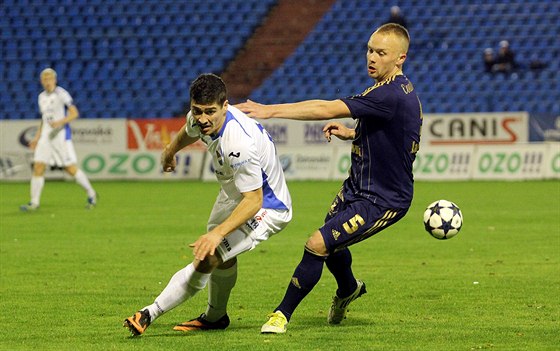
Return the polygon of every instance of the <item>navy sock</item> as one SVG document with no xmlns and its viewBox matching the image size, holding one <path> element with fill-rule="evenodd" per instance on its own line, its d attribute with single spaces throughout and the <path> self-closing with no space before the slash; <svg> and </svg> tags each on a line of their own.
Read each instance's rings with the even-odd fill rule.
<svg viewBox="0 0 560 351">
<path fill-rule="evenodd" d="M 343 298 L 351 295 L 357 289 L 357 284 L 351 268 L 352 258 L 349 248 L 346 248 L 328 256 L 326 262 L 326 266 L 336 279 L 338 287 L 337 294 L 338 297 Z"/>
<path fill-rule="evenodd" d="M 299 304 L 318 282 L 321 276 L 325 257 L 315 255 L 305 250 L 301 261 L 295 269 L 293 276 L 282 301 L 276 309 L 281 311 L 286 317 L 289 320 L 292 314 Z"/>
</svg>

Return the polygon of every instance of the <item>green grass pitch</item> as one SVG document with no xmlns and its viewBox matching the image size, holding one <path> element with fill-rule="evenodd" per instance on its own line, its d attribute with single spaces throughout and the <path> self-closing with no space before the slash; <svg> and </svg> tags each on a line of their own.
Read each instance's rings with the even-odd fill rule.
<svg viewBox="0 0 560 351">
<path fill-rule="evenodd" d="M 173 324 L 196 317 L 206 309 L 206 290 L 156 321 L 141 338 L 131 338 L 122 325 L 122 320 L 154 299 L 174 273 L 192 260 L 192 254 L 187 245 L 205 232 L 205 223 L 218 189 L 215 183 L 183 182 L 95 182 L 100 197 L 99 207 L 90 211 L 84 210 L 85 196 L 73 182 L 46 182 L 40 211 L 33 213 L 20 213 L 18 206 L 28 200 L 28 184 L 0 183 L 0 350 L 387 350 L 560 350 L 560 181 L 516 182 L 417 182 L 414 202 L 407 216 L 396 225 L 359 244 L 352 247 L 355 275 L 366 282 L 369 292 L 351 305 L 348 319 L 338 326 L 328 326 L 326 316 L 335 287 L 334 280 L 325 268 L 321 281 L 296 311 L 285 335 L 260 335 L 259 330 L 267 315 L 280 301 L 294 269 L 301 257 L 306 237 L 320 224 L 341 182 L 289 182 L 294 204 L 294 219 L 286 230 L 239 258 L 239 278 L 229 303 L 230 327 L 225 331 L 184 334 L 172 331 Z M 423 230 L 422 215 L 425 205 L 442 198 L 457 202 L 464 214 L 464 225 L 457 237 L 443 242 L 432 238 Z"/>
</svg>

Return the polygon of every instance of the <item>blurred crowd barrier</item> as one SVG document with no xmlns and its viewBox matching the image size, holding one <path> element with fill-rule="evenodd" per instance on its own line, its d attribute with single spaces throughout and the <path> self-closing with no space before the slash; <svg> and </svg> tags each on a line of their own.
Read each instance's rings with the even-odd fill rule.
<svg viewBox="0 0 560 351">
<path fill-rule="evenodd" d="M 560 179 L 560 117 L 539 115 L 534 117 L 524 112 L 490 113 L 425 114 L 422 130 L 422 141 L 414 166 L 415 180 L 469 180 L 492 179 L 497 180 Z M 79 166 L 91 179 L 188 180 L 214 180 L 211 158 L 206 155 L 204 143 L 195 143 L 177 154 L 177 169 L 171 173 L 162 173 L 159 159 L 162 148 L 169 143 L 184 124 L 184 118 L 160 119 L 81 119 L 72 123 L 72 136 L 78 157 Z M 328 144 L 322 131 L 325 122 L 308 122 L 284 120 L 260 120 L 275 142 L 288 180 L 338 180 L 347 177 L 350 164 L 350 142 L 334 139 Z M 33 152 L 26 146 L 38 130 L 38 120 L 0 120 L 0 181 L 28 181 L 31 176 Z M 64 179 L 65 174 L 53 163 L 45 176 L 51 179 Z M 349 127 L 353 127 L 354 121 L 350 119 L 340 120 Z"/>
</svg>

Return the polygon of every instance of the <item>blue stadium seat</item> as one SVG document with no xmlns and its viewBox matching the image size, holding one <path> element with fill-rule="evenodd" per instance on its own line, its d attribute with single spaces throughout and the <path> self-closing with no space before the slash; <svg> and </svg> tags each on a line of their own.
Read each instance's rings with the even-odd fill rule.
<svg viewBox="0 0 560 351">
<path fill-rule="evenodd" d="M 189 82 L 200 72 L 221 72 L 277 0 L 183 0 L 77 0 L 70 2 L 4 0 L 0 29 L 3 71 L 2 78 L 8 80 L 8 96 L 17 96 L 18 101 L 9 107 L 12 115 L 37 117 L 35 98 L 40 88 L 37 77 L 41 69 L 50 65 L 59 71 L 60 79 L 72 94 L 80 97 L 80 109 L 86 117 L 163 117 L 172 115 L 183 106 Z M 559 34 L 560 2 L 545 0 L 526 1 L 522 0 L 448 0 L 444 2 L 403 0 L 398 3 L 407 18 L 413 40 L 405 70 L 420 94 L 426 112 L 482 111 L 500 109 L 551 110 L 559 114 L 560 49 Z M 364 48 L 366 39 L 381 21 L 370 14 L 388 14 L 387 2 L 365 2 L 357 0 L 338 0 L 301 45 L 250 97 L 263 102 L 291 101 L 317 97 L 332 98 L 359 93 L 373 82 L 365 75 Z M 481 53 L 487 47 L 497 48 L 499 40 L 509 40 L 522 66 L 516 75 L 482 75 Z M 534 56 L 548 64 L 542 71 L 527 70 L 528 59 Z M 146 98 L 146 87 L 164 92 L 155 100 Z M 197 52 L 203 47 L 204 58 Z"/>
<path fill-rule="evenodd" d="M 149 117 L 154 104 L 147 105 L 145 111 L 138 111 L 132 104 L 119 104 L 118 97 L 136 96 L 138 91 L 145 91 L 146 86 L 153 88 L 152 82 L 158 82 L 164 89 L 173 90 L 168 77 L 179 73 L 188 75 L 183 80 L 189 81 L 197 72 L 211 70 L 220 72 L 251 33 L 251 27 L 241 21 L 250 16 L 254 24 L 258 23 L 258 15 L 245 16 L 241 13 L 227 20 L 234 21 L 215 33 L 214 42 L 207 40 L 207 33 L 216 29 L 207 26 L 207 17 L 203 11 L 210 11 L 216 18 L 222 6 L 199 0 L 186 2 L 145 0 L 140 2 L 132 0 L 118 1 L 77 1 L 70 6 L 52 3 L 33 2 L 25 5 L 11 0 L 6 0 L 6 26 L 0 26 L 1 37 L 7 40 L 2 42 L 3 59 L 9 67 L 3 77 L 20 82 L 24 75 L 33 80 L 33 88 L 16 84 L 8 85 L 9 90 L 27 91 L 34 90 L 29 94 L 18 94 L 18 96 L 36 95 L 39 88 L 37 81 L 38 71 L 47 66 L 54 66 L 58 71 L 64 84 L 70 91 L 83 89 L 86 93 L 81 110 L 85 116 L 102 116 L 108 111 L 109 117 L 116 112 L 106 106 L 128 107 L 129 111 L 121 111 L 118 115 Z M 274 1 L 252 1 L 234 1 L 234 7 L 249 14 L 257 6 L 262 17 Z M 227 47 L 207 51 L 217 57 L 191 61 L 189 48 L 208 46 L 213 44 Z M 178 94 L 168 93 L 160 97 L 162 101 L 156 114 L 165 116 L 164 109 L 175 113 Z M 91 89 L 82 83 L 84 79 L 108 82 L 93 85 Z M 192 13 L 199 11 L 200 24 L 192 23 Z M 225 7 L 230 1 L 220 0 Z M 91 98 L 95 100 L 96 104 L 86 102 Z M 25 104 L 15 104 L 17 109 Z M 189 28 L 202 29 L 194 32 Z M 165 79 L 160 78 L 162 74 L 166 74 Z M 150 69 L 156 65 L 159 69 Z"/>
<path fill-rule="evenodd" d="M 539 105 L 557 109 L 557 104 L 548 101 L 560 101 L 560 90 L 549 89 L 549 95 L 532 95 L 525 92 L 537 90 L 540 83 L 534 80 L 535 76 L 551 75 L 551 81 L 560 81 L 557 56 L 560 52 L 559 31 L 560 3 L 544 0 L 529 2 L 519 0 L 490 3 L 482 0 L 457 0 L 444 3 L 426 2 L 420 5 L 415 2 L 405 1 L 400 3 L 410 25 L 409 30 L 413 39 L 409 54 L 409 62 L 405 64 L 405 70 L 421 94 L 426 112 L 453 112 L 473 110 L 517 109 L 528 101 L 527 106 L 534 108 L 538 105 L 532 102 L 538 96 Z M 301 99 L 311 92 L 329 92 L 329 88 L 322 88 L 311 78 L 318 73 L 329 86 L 335 81 L 345 81 L 345 77 L 363 77 L 363 71 L 352 71 L 359 59 L 347 59 L 351 52 L 361 52 L 373 25 L 364 26 L 364 16 L 369 13 L 387 13 L 387 4 L 339 0 L 282 68 L 278 69 L 252 96 L 265 103 L 277 101 L 277 96 L 282 96 L 285 85 L 279 84 L 292 71 L 298 72 L 297 76 L 289 77 L 290 84 L 310 87 L 297 90 L 289 101 Z M 533 72 L 523 68 L 515 74 L 493 76 L 482 74 L 482 51 L 487 47 L 497 48 L 498 41 L 508 39 L 522 65 L 528 65 L 526 58 L 534 53 L 549 65 L 541 72 Z M 327 53 L 333 61 L 318 62 L 315 56 L 321 56 L 308 48 L 344 47 L 345 52 L 340 62 L 336 62 L 336 53 Z M 346 80 L 345 89 L 358 92 L 368 81 L 358 78 Z M 340 27 L 337 35 L 331 35 L 334 24 Z M 469 97 L 468 103 L 462 100 L 463 95 Z M 352 34 L 341 35 L 347 31 Z M 312 56 L 314 60 L 305 59 Z"/>
</svg>

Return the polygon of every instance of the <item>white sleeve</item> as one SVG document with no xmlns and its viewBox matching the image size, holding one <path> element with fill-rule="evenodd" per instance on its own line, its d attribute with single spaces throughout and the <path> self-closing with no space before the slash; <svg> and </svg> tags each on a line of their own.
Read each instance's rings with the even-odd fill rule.
<svg viewBox="0 0 560 351">
<path fill-rule="evenodd" d="M 233 171 L 234 184 L 241 193 L 251 191 L 262 187 L 263 180 L 262 177 L 262 171 L 259 160 L 259 156 L 255 145 L 254 140 L 241 131 L 242 132 L 234 133 L 238 135 L 230 135 L 230 140 L 236 141 L 223 146 L 225 155 L 228 159 Z"/>
<path fill-rule="evenodd" d="M 69 106 L 73 105 L 73 100 L 71 96 L 65 89 L 61 88 L 60 91 L 60 97 L 65 106 L 69 107 Z"/>
</svg>

